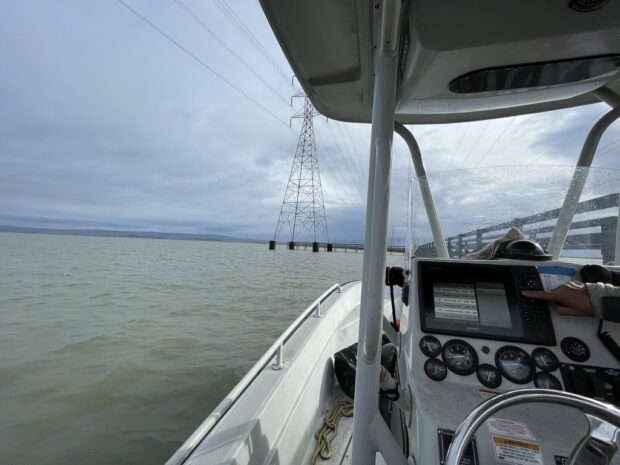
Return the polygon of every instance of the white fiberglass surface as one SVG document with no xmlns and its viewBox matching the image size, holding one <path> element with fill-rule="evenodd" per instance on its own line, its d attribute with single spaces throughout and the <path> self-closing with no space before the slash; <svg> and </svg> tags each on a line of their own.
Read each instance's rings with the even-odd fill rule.
<svg viewBox="0 0 620 465">
<path fill-rule="evenodd" d="M 458 258 L 474 251 L 507 232 L 512 225 L 522 230 L 526 238 L 535 240 L 546 248 L 557 220 L 558 209 L 562 206 L 568 187 L 575 170 L 575 166 L 538 165 L 498 166 L 430 174 L 428 178 L 451 258 Z M 581 169 L 579 174 L 588 176 L 579 204 L 560 258 L 579 258 L 600 263 L 609 263 L 613 261 L 618 227 L 618 194 L 620 190 L 620 170 L 597 168 Z M 432 235 L 419 188 L 419 180 L 413 179 L 411 198 L 411 246 L 417 256 L 436 256 Z"/>
</svg>

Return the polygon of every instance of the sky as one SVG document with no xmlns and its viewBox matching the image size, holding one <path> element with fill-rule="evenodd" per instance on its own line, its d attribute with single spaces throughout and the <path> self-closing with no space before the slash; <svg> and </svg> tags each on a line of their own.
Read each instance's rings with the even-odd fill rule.
<svg viewBox="0 0 620 465">
<path fill-rule="evenodd" d="M 103 229 L 221 234 L 240 238 L 269 239 L 273 236 L 301 125 L 299 120 L 289 121 L 301 102 L 290 107 L 292 73 L 256 0 L 228 0 L 227 4 L 268 53 L 262 55 L 221 9 L 222 1 L 122 0 L 160 30 L 155 30 L 119 1 L 29 0 L 2 3 L 0 16 L 0 225 L 62 228 Z M 608 109 L 603 103 L 580 108 L 476 123 L 411 127 L 419 142 L 447 234 L 492 221 L 480 214 L 494 202 L 493 222 L 558 206 L 572 170 L 557 165 L 574 165 L 589 127 Z M 316 116 L 314 124 L 330 239 L 335 242 L 362 240 L 366 193 L 370 126 L 342 123 Z M 411 164 L 405 145 L 395 135 L 390 210 L 390 234 L 399 243 L 406 237 L 408 192 Z M 617 172 L 603 170 L 620 168 L 620 124 L 615 124 L 604 134 L 594 165 L 603 191 L 619 191 Z M 497 195 L 499 181 L 510 199 Z M 594 184 L 585 194 L 599 192 Z M 545 166 L 533 176 L 533 166 Z"/>
</svg>

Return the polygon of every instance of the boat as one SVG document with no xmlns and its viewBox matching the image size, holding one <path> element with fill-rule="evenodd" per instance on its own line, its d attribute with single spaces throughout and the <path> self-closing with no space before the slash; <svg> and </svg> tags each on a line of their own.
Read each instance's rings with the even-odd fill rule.
<svg viewBox="0 0 620 465">
<path fill-rule="evenodd" d="M 301 86 L 319 112 L 328 118 L 372 125 L 362 282 L 333 285 L 299 316 L 169 460 L 166 464 L 419 464 L 423 465 L 490 464 L 617 464 L 620 410 L 620 326 L 612 319 L 618 300 L 607 300 L 606 321 L 558 314 L 546 301 L 525 297 L 520 291 L 546 289 L 571 280 L 620 284 L 620 230 L 617 200 L 610 206 L 615 245 L 607 264 L 560 256 L 575 227 L 595 227 L 594 219 L 574 220 L 583 211 L 584 191 L 594 181 L 592 194 L 617 196 L 620 184 L 617 171 L 600 186 L 591 165 L 602 134 L 620 115 L 620 3 L 606 0 L 524 1 L 396 0 L 299 1 L 259 0 L 268 21 Z M 462 257 L 448 247 L 431 178 L 427 176 L 420 148 L 409 126 L 485 121 L 575 108 L 602 102 L 610 107 L 592 126 L 569 176 L 563 179 L 563 199 L 556 205 L 544 171 L 536 197 L 549 200 L 539 233 L 547 232 L 545 245 L 523 238 L 487 236 L 488 256 Z M 395 132 L 407 143 L 416 175 L 417 211 L 424 211 L 433 247 L 408 248 L 404 267 L 385 270 L 392 147 Z M 491 197 L 501 198 L 507 192 L 498 181 L 490 183 Z M 490 224 L 502 221 L 482 205 L 478 213 Z M 521 225 L 504 220 L 503 229 Z M 391 352 L 391 367 L 381 358 Z M 385 389 L 384 382 L 394 382 L 395 389 Z M 504 181 L 514 173 L 503 169 Z M 517 199 L 529 193 L 516 191 Z"/>
</svg>

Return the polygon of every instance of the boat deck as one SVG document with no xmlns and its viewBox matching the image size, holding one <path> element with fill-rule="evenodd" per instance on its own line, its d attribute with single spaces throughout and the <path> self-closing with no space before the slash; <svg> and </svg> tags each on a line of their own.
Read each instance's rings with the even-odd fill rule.
<svg viewBox="0 0 620 465">
<path fill-rule="evenodd" d="M 353 421 L 353 417 L 342 417 L 338 424 L 337 433 L 332 442 L 332 455 L 330 459 L 325 461 L 319 458 L 316 462 L 316 465 L 352 465 L 352 443 Z M 376 465 L 387 465 L 380 453 L 376 453 Z M 313 442 L 312 446 L 316 446 L 316 442 Z M 321 426 L 318 424 L 317 429 Z"/>
</svg>

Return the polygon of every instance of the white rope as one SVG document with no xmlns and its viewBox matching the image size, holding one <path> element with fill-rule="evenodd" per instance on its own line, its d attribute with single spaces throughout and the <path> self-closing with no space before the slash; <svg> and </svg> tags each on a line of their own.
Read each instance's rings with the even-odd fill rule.
<svg viewBox="0 0 620 465">
<path fill-rule="evenodd" d="M 343 416 L 348 417 L 353 417 L 353 402 L 348 400 L 337 403 L 333 409 L 326 415 L 320 428 L 315 434 L 316 442 L 316 446 L 312 456 L 311 465 L 315 465 L 319 457 L 323 460 L 328 460 L 332 455 L 331 443 L 336 435 L 339 421 Z"/>
</svg>

